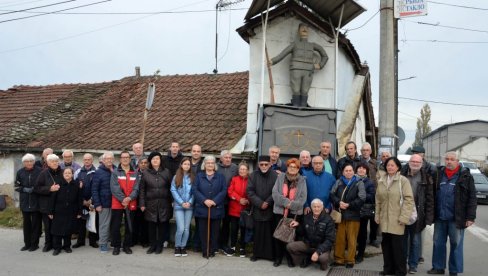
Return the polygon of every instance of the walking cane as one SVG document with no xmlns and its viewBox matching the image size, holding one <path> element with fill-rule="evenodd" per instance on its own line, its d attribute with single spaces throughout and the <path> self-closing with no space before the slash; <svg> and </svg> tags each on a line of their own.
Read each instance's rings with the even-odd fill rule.
<svg viewBox="0 0 488 276">
<path fill-rule="evenodd" d="M 210 246 L 210 223 L 211 211 L 211 207 L 208 207 L 208 213 L 207 230 L 207 259 L 209 258 Z"/>
</svg>

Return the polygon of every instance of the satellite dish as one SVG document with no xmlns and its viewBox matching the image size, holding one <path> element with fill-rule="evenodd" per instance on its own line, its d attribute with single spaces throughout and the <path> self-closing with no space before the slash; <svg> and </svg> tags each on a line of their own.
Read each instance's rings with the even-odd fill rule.
<svg viewBox="0 0 488 276">
<path fill-rule="evenodd" d="M 398 147 L 402 146 L 402 145 L 404 142 L 406 137 L 405 134 L 404 130 L 399 126 L 397 127 L 398 143 Z"/>
</svg>

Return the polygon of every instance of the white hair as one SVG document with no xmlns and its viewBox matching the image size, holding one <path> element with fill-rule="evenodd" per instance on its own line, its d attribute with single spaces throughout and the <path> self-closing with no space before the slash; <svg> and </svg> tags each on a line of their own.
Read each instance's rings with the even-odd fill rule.
<svg viewBox="0 0 488 276">
<path fill-rule="evenodd" d="M 300 153 L 300 158 L 302 155 L 307 156 L 311 156 L 310 152 L 306 150 L 302 150 Z"/>
<path fill-rule="evenodd" d="M 74 156 L 74 155 L 73 151 L 69 150 L 64 150 L 62 154 L 63 158 L 64 157 L 66 153 L 71 153 L 72 156 Z"/>
<path fill-rule="evenodd" d="M 322 206 L 322 207 L 324 206 L 323 201 L 318 198 L 314 198 L 316 199 L 313 199 L 310 205 L 312 206 L 314 204 L 318 204 Z"/>
<path fill-rule="evenodd" d="M 211 155 L 207 155 L 204 159 L 202 163 L 201 168 L 203 170 L 205 170 L 205 165 L 207 161 L 212 161 L 216 162 L 216 160 L 215 156 Z M 215 169 L 213 170 L 217 171 L 218 169 L 218 167 L 215 163 Z"/>
<path fill-rule="evenodd" d="M 58 161 L 59 163 L 59 157 L 57 155 L 53 154 L 49 154 L 46 159 L 48 161 Z"/>
<path fill-rule="evenodd" d="M 369 142 L 365 142 L 363 143 L 361 148 L 366 148 L 364 147 L 371 149 L 372 149 L 371 144 Z"/>
<path fill-rule="evenodd" d="M 228 150 L 222 150 L 220 154 L 221 158 L 222 157 L 229 154 L 232 155 L 230 151 Z"/>
<path fill-rule="evenodd" d="M 22 162 L 29 161 L 35 161 L 35 156 L 32 154 L 29 153 L 25 154 L 22 158 Z"/>
<path fill-rule="evenodd" d="M 104 152 L 102 159 L 104 159 L 108 157 L 110 157 L 114 158 L 114 153 L 110 151 L 106 151 L 108 152 Z"/>
<path fill-rule="evenodd" d="M 445 155 L 445 157 L 450 156 L 454 156 L 456 160 L 460 160 L 459 159 L 458 153 L 454 151 L 450 151 L 449 153 L 448 151 Z"/>
</svg>

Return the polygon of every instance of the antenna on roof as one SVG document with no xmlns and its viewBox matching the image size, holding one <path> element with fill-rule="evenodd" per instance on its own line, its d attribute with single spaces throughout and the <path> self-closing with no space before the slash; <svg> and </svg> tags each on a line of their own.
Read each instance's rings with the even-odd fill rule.
<svg viewBox="0 0 488 276">
<path fill-rule="evenodd" d="M 245 1 L 246 0 L 219 0 L 216 5 L 215 22 L 215 67 L 213 71 L 214 75 L 218 73 L 218 12 L 222 10 L 224 8 L 229 7 L 232 5 Z"/>
</svg>

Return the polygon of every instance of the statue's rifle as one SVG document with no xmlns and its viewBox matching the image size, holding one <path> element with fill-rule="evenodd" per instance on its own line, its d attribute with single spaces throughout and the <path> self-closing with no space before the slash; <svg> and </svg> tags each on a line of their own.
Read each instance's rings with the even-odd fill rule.
<svg viewBox="0 0 488 276">
<path fill-rule="evenodd" d="M 270 103 L 273 104 L 275 103 L 274 94 L 274 85 L 272 73 L 270 61 L 268 52 L 267 47 L 267 45 L 265 45 L 265 48 L 266 62 L 268 70 L 269 79 L 270 87 Z"/>
</svg>

